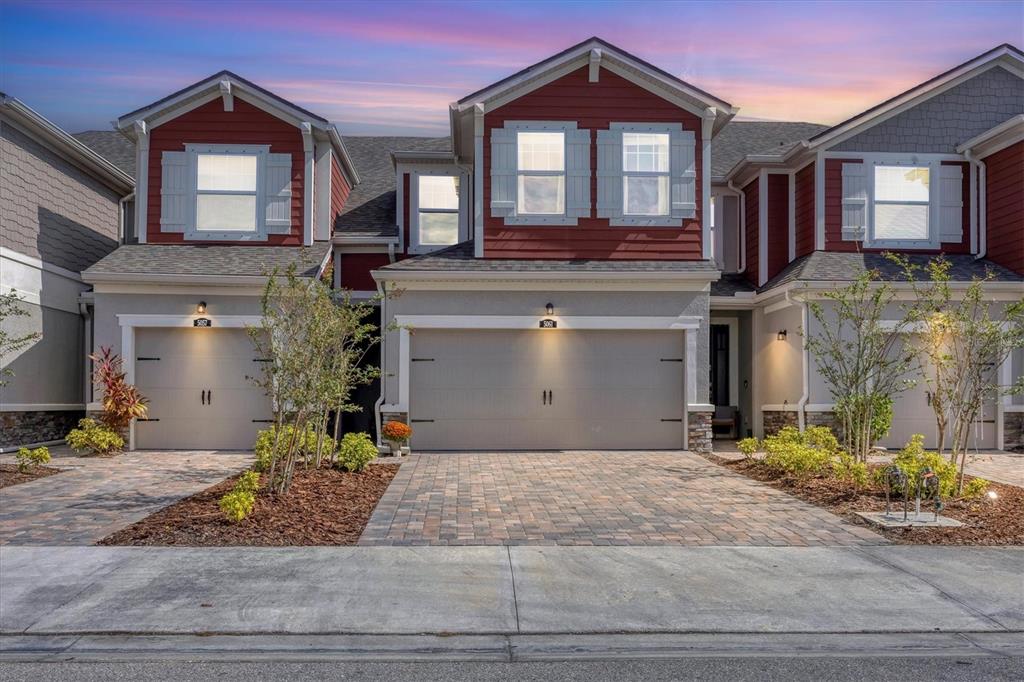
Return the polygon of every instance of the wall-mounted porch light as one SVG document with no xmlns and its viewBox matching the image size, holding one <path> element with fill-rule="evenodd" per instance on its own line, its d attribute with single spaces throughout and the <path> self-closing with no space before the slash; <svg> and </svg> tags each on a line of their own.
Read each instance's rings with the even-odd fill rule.
<svg viewBox="0 0 1024 682">
<path fill-rule="evenodd" d="M 547 315 L 550 316 L 554 315 L 554 308 L 553 304 L 549 302 L 550 303 L 547 303 L 545 308 L 546 312 Z"/>
<path fill-rule="evenodd" d="M 207 310 L 207 303 L 204 301 L 200 301 L 197 306 L 196 311 L 197 314 L 205 314 Z"/>
<path fill-rule="evenodd" d="M 785 341 L 787 338 L 788 333 L 786 329 L 781 329 L 777 334 L 777 340 L 781 341 Z"/>
</svg>

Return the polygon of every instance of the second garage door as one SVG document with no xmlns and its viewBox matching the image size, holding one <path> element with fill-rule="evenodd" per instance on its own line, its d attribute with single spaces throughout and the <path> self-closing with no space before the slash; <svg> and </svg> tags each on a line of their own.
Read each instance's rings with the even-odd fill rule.
<svg viewBox="0 0 1024 682">
<path fill-rule="evenodd" d="M 498 331 L 418 330 L 413 333 L 410 362 L 410 418 L 414 432 L 412 446 L 419 450 L 657 449 L 680 449 L 683 445 L 683 332 L 641 331 L 502 330 Z"/>
<path fill-rule="evenodd" d="M 252 449 L 257 431 L 267 427 L 272 415 L 271 404 L 263 389 L 255 386 L 247 377 L 260 376 L 261 368 L 252 343 L 244 329 L 174 328 L 141 328 L 136 330 L 136 385 L 149 402 L 148 420 L 136 423 L 136 447 L 140 449 Z"/>
</svg>

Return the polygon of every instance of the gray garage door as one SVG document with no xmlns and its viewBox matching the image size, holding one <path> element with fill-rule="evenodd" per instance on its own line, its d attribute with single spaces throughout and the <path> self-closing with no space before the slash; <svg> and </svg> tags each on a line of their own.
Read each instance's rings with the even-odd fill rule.
<svg viewBox="0 0 1024 682">
<path fill-rule="evenodd" d="M 410 386 L 410 417 L 414 431 L 412 447 L 423 450 L 661 449 L 681 449 L 683 442 L 683 333 L 663 331 L 581 331 L 539 330 L 505 331 L 414 330 L 411 343 Z"/>
<path fill-rule="evenodd" d="M 136 330 L 136 386 L 150 400 L 148 420 L 136 423 L 136 447 L 142 449 L 252 449 L 257 432 L 271 416 L 271 404 L 261 388 L 255 387 L 246 376 L 259 376 L 260 368 L 251 341 L 243 329 L 175 328 L 141 328 Z"/>
</svg>

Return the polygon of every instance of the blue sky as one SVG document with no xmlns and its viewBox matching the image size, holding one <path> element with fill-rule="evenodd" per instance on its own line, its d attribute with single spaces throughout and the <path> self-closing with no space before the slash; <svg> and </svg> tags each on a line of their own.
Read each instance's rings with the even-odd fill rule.
<svg viewBox="0 0 1024 682">
<path fill-rule="evenodd" d="M 228 68 L 338 123 L 343 134 L 445 134 L 448 102 L 595 34 L 739 106 L 743 117 L 834 123 L 1003 42 L 1024 44 L 1024 0 L 989 2 L 221 2 L 0 2 L 0 90 L 14 95 L 70 131 L 108 128 L 112 119 L 222 69 Z"/>
</svg>

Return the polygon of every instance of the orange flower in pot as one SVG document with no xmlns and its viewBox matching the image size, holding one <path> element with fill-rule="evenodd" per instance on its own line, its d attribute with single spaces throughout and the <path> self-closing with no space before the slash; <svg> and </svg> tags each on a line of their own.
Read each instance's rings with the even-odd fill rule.
<svg viewBox="0 0 1024 682">
<path fill-rule="evenodd" d="M 402 446 L 409 441 L 412 434 L 412 430 L 407 424 L 397 421 L 387 421 L 382 427 L 382 436 L 384 440 L 388 442 L 394 455 L 400 455 Z"/>
</svg>

